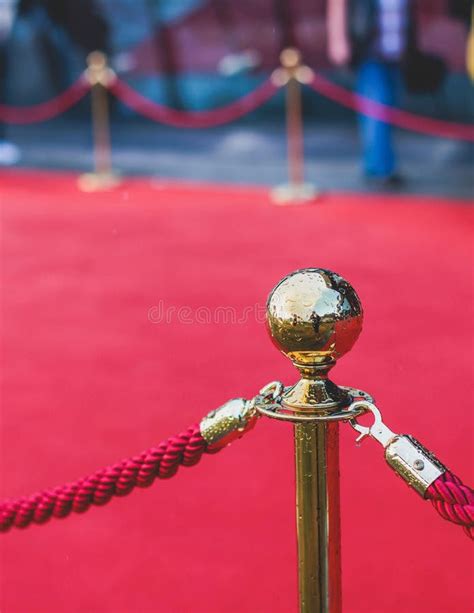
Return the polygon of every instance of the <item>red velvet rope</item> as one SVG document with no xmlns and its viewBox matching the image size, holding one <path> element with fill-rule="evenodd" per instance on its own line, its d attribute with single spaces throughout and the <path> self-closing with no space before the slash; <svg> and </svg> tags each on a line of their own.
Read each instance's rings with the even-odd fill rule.
<svg viewBox="0 0 474 613">
<path fill-rule="evenodd" d="M 275 94 L 279 87 L 269 79 L 248 94 L 225 106 L 207 111 L 190 112 L 177 110 L 154 102 L 139 93 L 122 80 L 116 78 L 109 85 L 110 91 L 122 102 L 137 113 L 144 116 L 153 121 L 176 127 L 189 128 L 205 128 L 224 124 L 235 120 L 255 110 L 266 102 Z"/>
<path fill-rule="evenodd" d="M 429 487 L 425 494 L 425 498 L 430 500 L 437 512 L 445 519 L 449 521 L 462 526 L 465 532 L 470 538 L 474 540 L 474 491 L 469 487 L 463 484 L 461 480 L 450 472 L 446 471 Z"/>
<path fill-rule="evenodd" d="M 474 126 L 470 125 L 434 119 L 411 113 L 384 104 L 352 92 L 338 85 L 319 74 L 313 74 L 312 80 L 308 84 L 313 90 L 331 100 L 357 112 L 404 129 L 439 137 L 470 141 L 474 141 Z"/>
<path fill-rule="evenodd" d="M 123 81 L 115 77 L 107 87 L 126 105 L 136 112 L 154 121 L 178 127 L 189 128 L 203 128 L 215 126 L 233 121 L 253 111 L 270 99 L 280 87 L 269 79 L 248 94 L 226 106 L 206 111 L 192 112 L 181 111 L 156 103 L 140 94 Z M 315 91 L 331 100 L 357 112 L 405 129 L 434 136 L 470 141 L 474 141 L 474 126 L 460 123 L 439 120 L 407 112 L 384 104 L 352 92 L 336 84 L 319 74 L 313 74 L 312 80 L 308 84 Z M 0 105 L 0 121 L 5 123 L 22 124 L 30 124 L 48 120 L 66 111 L 82 99 L 90 89 L 90 84 L 84 74 L 63 93 L 49 101 L 28 107 L 15 107 L 7 105 Z"/>
<path fill-rule="evenodd" d="M 90 89 L 90 85 L 84 74 L 83 74 L 68 88 L 58 96 L 46 102 L 31 106 L 25 107 L 16 107 L 5 105 L 0 105 L 0 121 L 5 123 L 18 124 L 30 124 L 45 121 L 63 113 L 80 101 Z"/>
<path fill-rule="evenodd" d="M 165 479 L 175 475 L 180 465 L 191 466 L 198 463 L 204 453 L 215 453 L 216 449 L 209 451 L 206 441 L 202 438 L 199 425 L 195 424 L 179 435 L 169 438 L 158 445 L 150 448 L 140 454 L 124 460 L 92 474 L 75 482 L 37 493 L 30 496 L 0 502 L 0 532 L 6 532 L 12 527 L 25 528 L 34 523 L 41 524 L 47 522 L 51 517 L 60 518 L 67 517 L 73 512 L 82 513 L 88 510 L 91 505 L 103 506 L 114 496 L 126 496 L 136 487 L 150 487 L 156 478 Z M 444 519 L 462 526 L 466 534 L 474 541 L 474 491 L 449 471 L 445 471 L 426 491 L 425 496 Z"/>
<path fill-rule="evenodd" d="M 121 461 L 73 483 L 40 492 L 28 497 L 0 502 L 0 532 L 7 532 L 11 527 L 24 528 L 33 523 L 42 524 L 52 517 L 59 518 L 67 517 L 71 512 L 82 513 L 88 510 L 91 505 L 104 505 L 114 496 L 126 496 L 136 487 L 149 487 L 156 478 L 164 479 L 172 477 L 177 471 L 180 465 L 192 466 L 198 463 L 204 453 L 215 453 L 207 448 L 207 444 L 201 435 L 199 425 L 195 424 L 177 436 L 172 437 L 138 455 Z"/>
</svg>

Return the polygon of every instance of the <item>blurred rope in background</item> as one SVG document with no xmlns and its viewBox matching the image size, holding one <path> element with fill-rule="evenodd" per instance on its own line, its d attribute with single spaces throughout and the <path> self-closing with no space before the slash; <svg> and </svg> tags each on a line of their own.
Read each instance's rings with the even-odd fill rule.
<svg viewBox="0 0 474 613">
<path fill-rule="evenodd" d="M 115 71 L 148 98 L 178 109 L 199 110 L 224 104 L 252 90 L 277 65 L 279 53 L 288 45 L 296 46 L 302 51 L 305 62 L 316 69 L 329 69 L 326 51 L 325 0 L 261 0 L 257 3 L 246 0 L 236 3 L 228 0 L 54 0 L 0 0 L 0 23 L 13 8 L 17 14 L 9 36 L 2 44 L 3 78 L 8 84 L 6 95 L 11 104 L 32 104 L 62 91 L 81 70 L 87 53 L 96 48 L 109 53 Z M 441 56 L 448 66 L 449 76 L 437 95 L 408 96 L 404 105 L 417 112 L 454 119 L 469 119 L 472 112 L 466 102 L 471 95 L 465 64 L 470 4 L 464 1 L 421 0 L 417 3 L 420 46 L 425 50 Z M 343 112 L 328 103 L 319 103 L 317 110 L 307 101 L 308 111 L 323 116 L 343 116 Z M 352 86 L 352 74 L 338 71 L 338 81 L 347 86 Z M 279 97 L 267 110 L 280 109 L 282 101 Z"/>
</svg>

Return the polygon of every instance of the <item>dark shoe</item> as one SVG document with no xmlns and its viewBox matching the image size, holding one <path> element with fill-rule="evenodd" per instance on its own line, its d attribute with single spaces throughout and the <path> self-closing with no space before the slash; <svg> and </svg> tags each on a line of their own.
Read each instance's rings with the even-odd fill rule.
<svg viewBox="0 0 474 613">
<path fill-rule="evenodd" d="M 366 175 L 366 179 L 369 183 L 369 184 L 375 188 L 389 190 L 393 190 L 402 189 L 406 182 L 403 176 L 397 173 L 393 173 L 386 176 Z"/>
</svg>

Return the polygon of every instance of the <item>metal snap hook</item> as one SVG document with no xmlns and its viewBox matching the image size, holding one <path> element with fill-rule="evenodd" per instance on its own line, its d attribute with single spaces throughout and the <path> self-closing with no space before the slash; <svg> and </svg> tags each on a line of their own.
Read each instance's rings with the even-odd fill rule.
<svg viewBox="0 0 474 613">
<path fill-rule="evenodd" d="M 349 420 L 350 426 L 360 434 L 355 441 L 358 443 L 368 436 L 373 438 L 386 447 L 397 435 L 384 424 L 379 409 L 372 403 L 365 401 L 357 401 L 350 406 L 350 408 L 357 408 L 364 409 L 372 413 L 374 417 L 374 421 L 372 425 L 367 427 L 361 425 L 357 422 L 357 418 L 353 418 Z"/>
<path fill-rule="evenodd" d="M 374 415 L 374 423 L 370 426 L 363 426 L 357 422 L 357 418 L 353 418 L 349 420 L 351 427 L 359 433 L 359 435 L 356 440 L 357 444 L 365 438 L 372 435 L 372 429 L 375 425 L 382 424 L 382 418 L 381 414 L 379 410 L 374 404 L 367 401 L 357 401 L 352 403 L 350 407 L 352 409 L 363 409 L 364 412 L 369 411 Z"/>
</svg>

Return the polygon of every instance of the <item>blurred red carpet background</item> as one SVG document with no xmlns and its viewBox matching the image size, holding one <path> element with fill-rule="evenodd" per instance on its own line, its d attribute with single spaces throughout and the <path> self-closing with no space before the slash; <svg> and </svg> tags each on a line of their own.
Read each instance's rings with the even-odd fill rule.
<svg viewBox="0 0 474 613">
<path fill-rule="evenodd" d="M 474 481 L 470 456 L 472 396 L 472 349 L 471 210 L 464 204 L 428 198 L 333 194 L 308 207 L 273 208 L 264 189 L 152 183 L 146 179 L 127 181 L 109 193 L 82 194 L 77 190 L 75 176 L 18 172 L 0 174 L 2 213 L 2 496 L 17 496 L 75 479 L 178 432 L 232 396 L 251 396 L 269 380 L 295 381 L 296 373 L 268 340 L 264 325 L 251 317 L 239 323 L 183 323 L 168 309 L 168 322 L 150 322 L 149 309 L 234 307 L 238 316 L 254 304 L 263 306 L 269 290 L 286 273 L 304 266 L 328 267 L 342 274 L 356 287 L 365 308 L 365 329 L 354 349 L 334 370 L 334 380 L 371 391 L 391 429 L 415 434 L 470 485 Z M 297 611 L 292 434 L 289 425 L 262 420 L 254 431 L 233 446 L 164 482 L 78 516 L 1 536 L 1 613 L 269 613 Z M 368 441 L 356 448 L 354 431 L 343 425 L 341 439 L 344 612 L 352 613 L 471 612 L 471 543 L 460 529 L 443 521 L 387 468 L 379 444 Z"/>
</svg>

